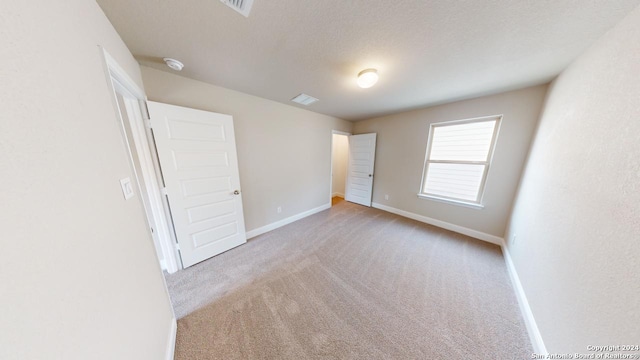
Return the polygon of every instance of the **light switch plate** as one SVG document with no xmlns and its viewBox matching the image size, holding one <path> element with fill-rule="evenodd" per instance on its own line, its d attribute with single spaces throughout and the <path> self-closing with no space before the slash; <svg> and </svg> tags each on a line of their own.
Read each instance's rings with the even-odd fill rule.
<svg viewBox="0 0 640 360">
<path fill-rule="evenodd" d="M 127 200 L 133 197 L 134 195 L 133 187 L 130 178 L 125 178 L 120 180 L 121 186 L 123 193 L 124 196 Z"/>
</svg>

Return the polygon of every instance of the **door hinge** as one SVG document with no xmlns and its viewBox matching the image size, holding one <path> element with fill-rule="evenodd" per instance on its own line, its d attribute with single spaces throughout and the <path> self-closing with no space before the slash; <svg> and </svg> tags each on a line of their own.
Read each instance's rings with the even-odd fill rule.
<svg viewBox="0 0 640 360">
<path fill-rule="evenodd" d="M 180 246 L 177 242 L 175 245 L 176 250 L 180 251 L 181 249 L 180 250 Z"/>
<path fill-rule="evenodd" d="M 161 189 L 161 194 L 164 195 L 168 195 L 167 189 L 168 188 L 164 187 L 162 188 Z"/>
<path fill-rule="evenodd" d="M 150 120 L 145 120 L 145 125 L 148 129 L 152 129 L 152 125 Z"/>
<path fill-rule="evenodd" d="M 142 101 L 144 107 L 146 118 L 146 119 L 150 120 L 150 116 L 148 106 L 146 101 Z"/>
</svg>

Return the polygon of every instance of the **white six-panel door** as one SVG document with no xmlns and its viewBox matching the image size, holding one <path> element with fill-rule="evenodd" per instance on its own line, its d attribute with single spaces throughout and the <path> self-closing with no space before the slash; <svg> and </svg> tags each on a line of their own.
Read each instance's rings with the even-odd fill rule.
<svg viewBox="0 0 640 360">
<path fill-rule="evenodd" d="M 367 206 L 371 206 L 376 142 L 376 133 L 371 134 L 353 135 L 349 137 L 349 152 L 347 178 L 345 200 Z"/>
<path fill-rule="evenodd" d="M 148 101 L 148 106 L 159 159 L 169 201 L 182 262 L 185 268 L 246 242 L 242 203 L 233 124 L 233 120 L 231 116 Z"/>
</svg>

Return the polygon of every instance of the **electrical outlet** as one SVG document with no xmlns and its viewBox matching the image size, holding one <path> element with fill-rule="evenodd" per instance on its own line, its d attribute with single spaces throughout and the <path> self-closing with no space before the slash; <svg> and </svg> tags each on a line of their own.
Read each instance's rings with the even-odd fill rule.
<svg viewBox="0 0 640 360">
<path fill-rule="evenodd" d="M 277 213 L 281 213 L 282 212 L 282 208 L 281 207 L 277 207 Z"/>
<path fill-rule="evenodd" d="M 385 194 L 384 197 L 385 200 L 389 200 L 389 195 L 387 194 Z"/>
</svg>

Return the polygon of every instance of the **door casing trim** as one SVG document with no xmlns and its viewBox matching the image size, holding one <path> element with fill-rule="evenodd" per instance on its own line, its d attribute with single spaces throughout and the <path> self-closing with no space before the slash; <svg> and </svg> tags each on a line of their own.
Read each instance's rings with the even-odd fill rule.
<svg viewBox="0 0 640 360">
<path fill-rule="evenodd" d="M 140 131 L 133 131 L 134 142 L 143 146 L 136 146 L 144 152 L 138 154 L 141 166 L 149 172 L 151 180 L 146 185 L 148 193 L 159 199 L 163 198 L 161 191 L 162 185 L 157 175 L 159 170 L 154 162 L 150 160 L 153 143 L 149 140 L 148 129 L 145 123 L 146 109 L 146 94 L 109 53 L 105 49 L 100 47 L 104 63 L 107 82 L 110 86 L 112 101 L 115 108 L 119 109 L 116 96 L 116 87 L 124 88 L 128 95 L 138 101 L 142 117 L 129 117 L 130 126 Z M 175 242 L 175 234 L 172 234 L 173 230 L 170 214 L 167 214 L 166 208 L 162 206 L 161 201 L 151 205 L 150 210 L 156 219 L 160 220 L 161 224 L 154 226 L 157 228 L 159 240 L 164 261 L 158 265 L 169 273 L 174 273 L 183 268 Z"/>
</svg>

